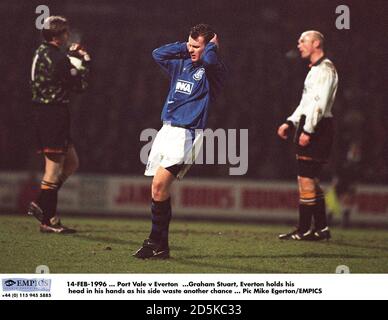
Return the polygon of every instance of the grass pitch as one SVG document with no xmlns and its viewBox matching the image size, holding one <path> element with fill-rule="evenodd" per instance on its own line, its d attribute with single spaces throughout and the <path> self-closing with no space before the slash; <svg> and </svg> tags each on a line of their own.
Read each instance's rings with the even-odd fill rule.
<svg viewBox="0 0 388 320">
<path fill-rule="evenodd" d="M 210 222 L 195 222 L 173 221 L 170 228 L 171 259 L 163 261 L 134 259 L 131 255 L 148 235 L 150 224 L 148 220 L 93 218 L 63 218 L 65 224 L 77 229 L 79 233 L 70 235 L 41 234 L 38 230 L 38 222 L 30 217 L 0 215 L 0 273 L 34 273 L 37 265 L 48 265 L 51 273 L 333 273 L 338 265 L 347 265 L 353 273 L 388 273 L 388 232 L 383 230 L 350 230 L 332 229 L 333 240 L 326 242 L 311 242 L 279 241 L 276 234 L 290 230 L 289 226 L 279 226 Z"/>
</svg>

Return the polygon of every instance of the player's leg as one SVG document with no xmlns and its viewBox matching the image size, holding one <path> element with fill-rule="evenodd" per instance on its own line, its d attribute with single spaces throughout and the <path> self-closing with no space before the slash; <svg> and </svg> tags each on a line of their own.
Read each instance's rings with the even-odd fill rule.
<svg viewBox="0 0 388 320">
<path fill-rule="evenodd" d="M 157 201 L 162 202 L 170 198 L 170 191 L 172 183 L 175 181 L 175 177 L 168 167 L 167 169 L 166 169 L 162 167 L 159 167 L 153 179 L 152 184 L 151 191 L 153 200 Z"/>
<path fill-rule="evenodd" d="M 152 202 L 151 206 L 152 218 L 152 229 L 149 238 L 159 243 L 164 247 L 168 247 L 168 238 L 169 226 L 171 218 L 171 204 L 170 189 L 172 184 L 175 180 L 175 176 L 168 170 L 160 166 L 155 175 L 152 184 Z"/>
<path fill-rule="evenodd" d="M 64 159 L 61 172 L 59 174 L 57 179 L 58 183 L 57 193 L 59 193 L 60 189 L 69 176 L 70 176 L 78 169 L 79 165 L 79 161 L 77 153 L 73 145 L 70 145 L 67 151 L 64 156 Z M 60 219 L 56 214 L 57 210 L 56 211 L 57 203 L 55 206 L 55 215 L 50 219 L 51 225 L 61 229 L 63 233 L 73 233 L 77 230 L 63 226 Z"/>
<path fill-rule="evenodd" d="M 74 146 L 70 145 L 65 155 L 65 158 L 61 175 L 59 177 L 60 186 L 62 186 L 65 181 L 73 174 L 76 172 L 79 167 L 79 160 L 78 155 Z"/>
<path fill-rule="evenodd" d="M 297 229 L 289 233 L 279 235 L 279 239 L 284 240 L 311 240 L 311 234 L 310 230 L 312 221 L 313 212 L 312 207 L 313 201 L 315 201 L 315 190 L 314 179 L 307 177 L 302 176 L 298 176 L 299 201 L 298 210 L 299 214 L 298 223 Z"/>
<path fill-rule="evenodd" d="M 298 159 L 298 178 L 299 200 L 299 213 L 298 228 L 292 232 L 287 234 L 282 234 L 278 237 L 283 240 L 289 239 L 296 240 L 315 240 L 314 234 L 311 230 L 312 219 L 319 221 L 319 226 L 323 223 L 322 219 L 322 211 L 325 207 L 324 196 L 322 191 L 319 185 L 317 177 L 322 167 L 322 164 L 311 160 L 302 160 Z M 326 218 L 326 213 L 324 211 L 325 216 Z"/>
<path fill-rule="evenodd" d="M 311 228 L 313 215 L 314 215 L 314 208 L 316 204 L 317 198 L 317 192 L 314 178 L 303 176 L 298 176 L 299 198 L 299 222 L 298 229 L 300 233 L 305 235 Z"/>
<path fill-rule="evenodd" d="M 63 226 L 59 217 L 55 214 L 57 213 L 58 193 L 62 185 L 68 177 L 76 171 L 79 162 L 77 154 L 73 146 L 70 145 L 65 153 L 66 154 L 45 154 L 45 172 L 42 183 L 50 190 L 41 195 L 48 194 L 45 198 L 49 197 L 48 204 L 48 208 L 44 201 L 39 207 L 42 209 L 44 218 L 42 222 L 41 229 L 42 232 L 69 233 L 74 233 L 76 230 Z M 37 203 L 41 203 L 39 199 Z"/>
<path fill-rule="evenodd" d="M 44 216 L 42 224 L 49 225 L 50 223 L 50 219 L 56 215 L 58 198 L 58 192 L 60 185 L 59 178 L 62 172 L 65 158 L 65 156 L 61 154 L 45 154 L 45 170 L 41 184 L 41 196 L 38 201 L 43 211 Z"/>
<path fill-rule="evenodd" d="M 310 164 L 309 177 L 313 178 L 315 187 L 316 199 L 313 209 L 314 229 L 314 240 L 330 239 L 331 237 L 328 225 L 328 221 L 326 211 L 326 205 L 323 191 L 320 186 L 319 177 L 321 173 L 323 166 L 329 158 L 333 141 L 333 122 L 331 118 L 327 119 L 322 119 L 317 127 L 311 147 L 310 154 L 306 154 L 312 158 L 312 161 L 305 161 Z"/>
<path fill-rule="evenodd" d="M 156 137 L 150 153 L 145 173 L 148 176 L 153 176 L 151 191 L 152 199 L 151 207 L 152 221 L 152 226 L 149 238 L 144 241 L 143 246 L 133 255 L 138 258 L 165 258 L 169 257 L 169 248 L 168 244 L 169 226 L 171 218 L 171 209 L 170 190 L 174 180 L 181 180 L 193 163 L 193 161 L 186 162 L 186 158 L 193 158 L 193 147 L 200 148 L 200 144 L 202 135 L 198 133 L 196 138 L 190 130 L 181 128 L 168 126 L 164 125 Z"/>
<path fill-rule="evenodd" d="M 327 223 L 326 210 L 324 194 L 320 186 L 318 176 L 319 176 L 323 166 L 322 162 L 311 160 L 304 160 L 298 159 L 298 181 L 300 198 L 299 201 L 299 225 L 300 233 L 304 235 L 301 240 L 315 240 L 328 239 L 330 238 L 330 234 Z M 314 232 L 311 231 L 311 226 L 312 218 L 314 221 Z"/>
<path fill-rule="evenodd" d="M 36 217 L 41 223 L 41 232 L 52 232 L 61 233 L 75 231 L 64 227 L 55 219 L 58 197 L 58 191 L 61 185 L 61 177 L 64 171 L 65 164 L 67 155 L 70 149 L 69 142 L 71 141 L 69 132 L 70 128 L 70 119 L 67 106 L 34 106 L 34 122 L 38 147 L 38 152 L 44 154 L 45 165 L 45 169 L 41 185 L 41 191 L 36 201 L 32 202 L 28 210 L 28 214 Z"/>
<path fill-rule="evenodd" d="M 297 144 L 297 162 L 299 194 L 299 220 L 298 229 L 290 233 L 280 235 L 279 239 L 310 240 L 330 239 L 330 233 L 327 224 L 325 201 L 323 192 L 320 187 L 318 178 L 322 169 L 324 162 L 328 159 L 333 139 L 333 128 L 331 119 L 321 120 L 321 122 L 314 135 L 314 138 L 306 148 L 299 145 L 299 138 L 295 139 Z M 310 230 L 312 219 L 314 219 L 315 225 L 315 231 Z M 299 128 L 303 128 L 303 119 L 301 119 Z M 299 137 L 299 132 L 296 136 Z"/>
<path fill-rule="evenodd" d="M 40 221 L 42 225 L 51 225 L 50 219 L 55 216 L 57 203 L 59 184 L 59 177 L 62 171 L 65 158 L 63 154 L 49 153 L 44 154 L 45 164 L 45 169 L 43 177 L 41 183 L 41 189 L 38 197 L 36 201 L 31 203 L 29 210 L 29 214 L 34 216 Z"/>
<path fill-rule="evenodd" d="M 323 189 L 320 186 L 319 178 L 314 179 L 316 194 L 316 199 L 315 204 L 313 207 L 313 215 L 315 228 L 314 235 L 314 240 L 325 240 L 323 239 L 329 240 L 331 237 L 330 231 L 328 225 L 328 221 L 326 211 L 326 206 Z"/>
<path fill-rule="evenodd" d="M 169 226 L 171 218 L 171 205 L 170 190 L 172 184 L 176 179 L 173 173 L 167 169 L 159 166 L 153 179 L 151 188 L 152 200 L 151 206 L 152 224 L 151 231 L 148 239 L 145 240 L 142 247 L 134 254 L 135 257 L 144 259 L 147 258 L 169 258 L 169 243 L 168 239 L 169 233 Z"/>
</svg>

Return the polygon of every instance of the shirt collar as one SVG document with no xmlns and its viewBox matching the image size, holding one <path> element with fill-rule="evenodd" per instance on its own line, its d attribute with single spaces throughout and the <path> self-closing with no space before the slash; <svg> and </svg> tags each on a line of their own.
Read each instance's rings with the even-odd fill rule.
<svg viewBox="0 0 388 320">
<path fill-rule="evenodd" d="M 326 59 L 325 55 L 322 56 L 322 57 L 313 64 L 310 64 L 310 68 L 316 66 L 317 66 L 325 59 Z"/>
<path fill-rule="evenodd" d="M 47 46 L 54 48 L 58 50 L 60 50 L 60 47 L 57 46 L 52 44 L 53 43 L 51 43 L 47 41 L 42 42 Z"/>
</svg>

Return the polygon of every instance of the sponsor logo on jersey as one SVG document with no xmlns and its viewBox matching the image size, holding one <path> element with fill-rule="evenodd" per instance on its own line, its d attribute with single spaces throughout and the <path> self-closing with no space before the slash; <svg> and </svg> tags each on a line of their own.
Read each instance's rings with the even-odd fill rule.
<svg viewBox="0 0 388 320">
<path fill-rule="evenodd" d="M 193 76 L 193 79 L 197 81 L 201 80 L 204 73 L 205 73 L 205 69 L 204 68 L 200 68 L 198 71 L 197 70 Z"/>
<path fill-rule="evenodd" d="M 182 80 L 178 80 L 176 84 L 176 88 L 175 91 L 178 92 L 183 93 L 189 95 L 193 92 L 192 91 L 194 83 Z"/>
</svg>

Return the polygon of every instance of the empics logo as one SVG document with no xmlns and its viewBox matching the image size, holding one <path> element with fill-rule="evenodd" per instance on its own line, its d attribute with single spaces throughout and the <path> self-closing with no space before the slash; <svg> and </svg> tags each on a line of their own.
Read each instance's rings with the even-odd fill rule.
<svg viewBox="0 0 388 320">
<path fill-rule="evenodd" d="M 3 291 L 21 291 L 25 292 L 42 291 L 50 291 L 51 289 L 51 280 L 49 279 L 31 279 L 19 278 L 15 278 L 13 279 L 2 279 L 2 285 Z"/>
<path fill-rule="evenodd" d="M 178 80 L 176 86 L 176 90 L 174 91 L 190 95 L 191 94 L 194 83 L 182 80 Z"/>
<path fill-rule="evenodd" d="M 16 284 L 16 282 L 12 280 L 8 280 L 4 282 L 4 283 L 6 287 L 10 287 Z"/>
</svg>

